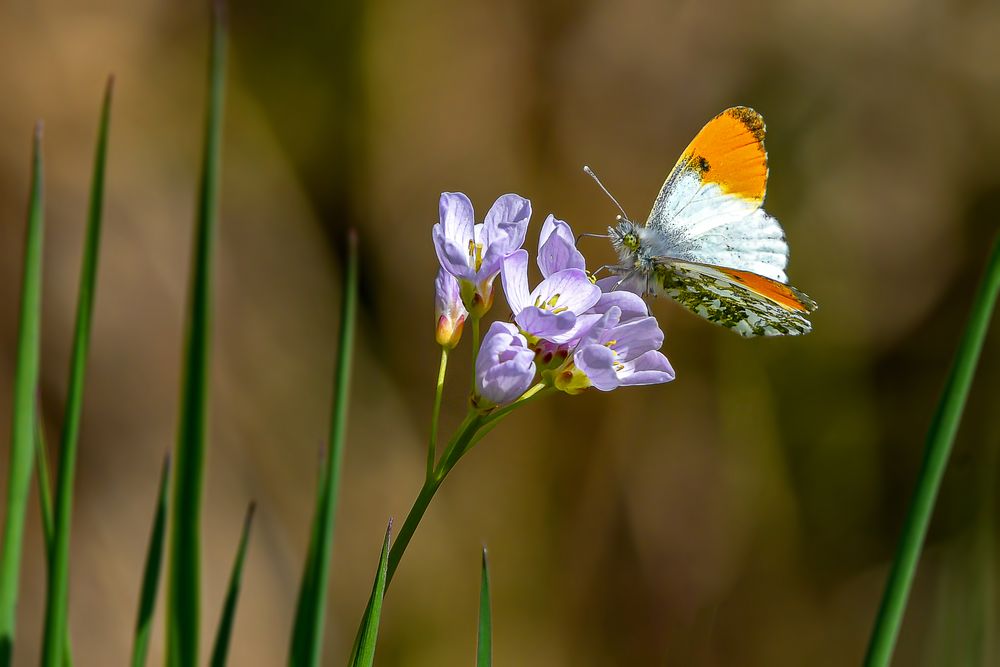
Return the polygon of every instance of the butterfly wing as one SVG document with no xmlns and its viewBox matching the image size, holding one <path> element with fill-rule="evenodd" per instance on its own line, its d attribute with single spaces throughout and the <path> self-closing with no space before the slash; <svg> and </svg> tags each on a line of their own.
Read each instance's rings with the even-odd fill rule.
<svg viewBox="0 0 1000 667">
<path fill-rule="evenodd" d="M 730 329 L 745 337 L 806 334 L 812 329 L 806 316 L 817 308 L 817 304 L 805 294 L 786 284 L 754 273 L 728 268 L 664 258 L 648 281 L 648 287 L 653 293 L 670 297 L 692 312 L 712 322 Z"/>
<path fill-rule="evenodd" d="M 787 264 L 788 248 L 781 225 L 761 208 L 765 195 L 768 170 L 764 146 L 765 126 L 761 115 L 748 107 L 734 107 L 724 111 L 708 122 L 687 147 L 666 180 L 655 200 L 646 225 L 658 233 L 661 254 L 693 262 L 724 266 L 755 273 L 780 282 L 788 282 L 784 270 Z"/>
</svg>

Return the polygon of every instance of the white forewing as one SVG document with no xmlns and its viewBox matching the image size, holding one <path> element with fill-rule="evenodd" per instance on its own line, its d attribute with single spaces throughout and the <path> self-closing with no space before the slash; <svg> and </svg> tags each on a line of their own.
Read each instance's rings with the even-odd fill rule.
<svg viewBox="0 0 1000 667">
<path fill-rule="evenodd" d="M 646 225 L 648 242 L 657 245 L 656 254 L 706 264 L 713 264 L 756 273 L 781 282 L 788 282 L 784 272 L 788 259 L 788 248 L 781 225 L 754 201 L 727 193 L 716 183 L 703 181 L 695 169 L 682 169 L 673 175 L 664 186 L 654 204 Z"/>
</svg>

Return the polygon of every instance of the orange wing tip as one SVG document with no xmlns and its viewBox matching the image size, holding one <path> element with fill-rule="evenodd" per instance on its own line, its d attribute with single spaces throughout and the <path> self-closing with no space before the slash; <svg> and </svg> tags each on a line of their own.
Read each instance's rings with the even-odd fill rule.
<svg viewBox="0 0 1000 667">
<path fill-rule="evenodd" d="M 732 107 L 719 114 L 707 123 L 691 142 L 682 155 L 678 166 L 696 172 L 703 183 L 715 183 L 725 192 L 758 203 L 762 202 L 766 191 L 767 171 L 767 157 L 764 148 L 765 124 L 761 115 L 749 107 Z"/>
<path fill-rule="evenodd" d="M 812 299 L 802 292 L 793 287 L 750 272 L 741 271 L 730 269 L 720 269 L 723 273 L 752 291 L 772 301 L 791 312 L 810 313 L 818 309 L 818 304 Z"/>
<path fill-rule="evenodd" d="M 753 137 L 758 142 L 763 143 L 766 132 L 766 127 L 762 116 L 752 108 L 743 106 L 736 106 L 726 110 L 719 115 L 726 115 L 740 122 Z"/>
</svg>

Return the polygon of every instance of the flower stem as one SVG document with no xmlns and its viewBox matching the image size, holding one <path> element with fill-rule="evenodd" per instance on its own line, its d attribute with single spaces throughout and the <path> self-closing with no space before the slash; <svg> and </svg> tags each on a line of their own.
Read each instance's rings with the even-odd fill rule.
<svg viewBox="0 0 1000 667">
<path fill-rule="evenodd" d="M 393 544 L 389 554 L 386 587 L 391 581 L 394 573 L 411 538 L 438 488 L 457 461 L 454 455 L 454 451 L 464 449 L 466 444 L 472 439 L 483 422 L 483 417 L 471 410 L 454 435 L 442 455 L 440 464 L 428 475 Z"/>
<path fill-rule="evenodd" d="M 864 663 L 865 667 L 887 667 L 890 663 L 909 594 L 942 479 L 984 342 L 995 304 L 1000 293 L 1000 237 L 994 246 L 985 276 L 975 300 L 969 322 L 964 333 L 951 371 L 928 433 L 922 466 L 886 587 Z"/>
<path fill-rule="evenodd" d="M 436 445 L 438 434 L 439 418 L 448 359 L 448 348 L 442 346 L 441 357 L 439 368 L 435 397 L 432 415 L 431 430 L 428 446 L 426 476 L 426 480 L 432 477 L 436 460 Z"/>
</svg>

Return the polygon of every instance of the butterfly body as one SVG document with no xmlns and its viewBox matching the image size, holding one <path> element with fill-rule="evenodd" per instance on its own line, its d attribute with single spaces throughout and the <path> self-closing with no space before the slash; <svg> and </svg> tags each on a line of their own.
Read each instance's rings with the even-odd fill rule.
<svg viewBox="0 0 1000 667">
<path fill-rule="evenodd" d="M 611 269 L 620 277 L 618 285 L 640 293 L 668 296 L 702 317 L 745 336 L 795 335 L 810 332 L 811 326 L 806 316 L 818 307 L 809 297 L 787 284 L 788 247 L 780 223 L 762 209 L 768 172 L 763 142 L 765 128 L 761 116 L 747 107 L 731 107 L 711 120 L 687 147 L 662 187 L 643 226 L 623 217 L 608 233 L 622 264 Z"/>
</svg>

